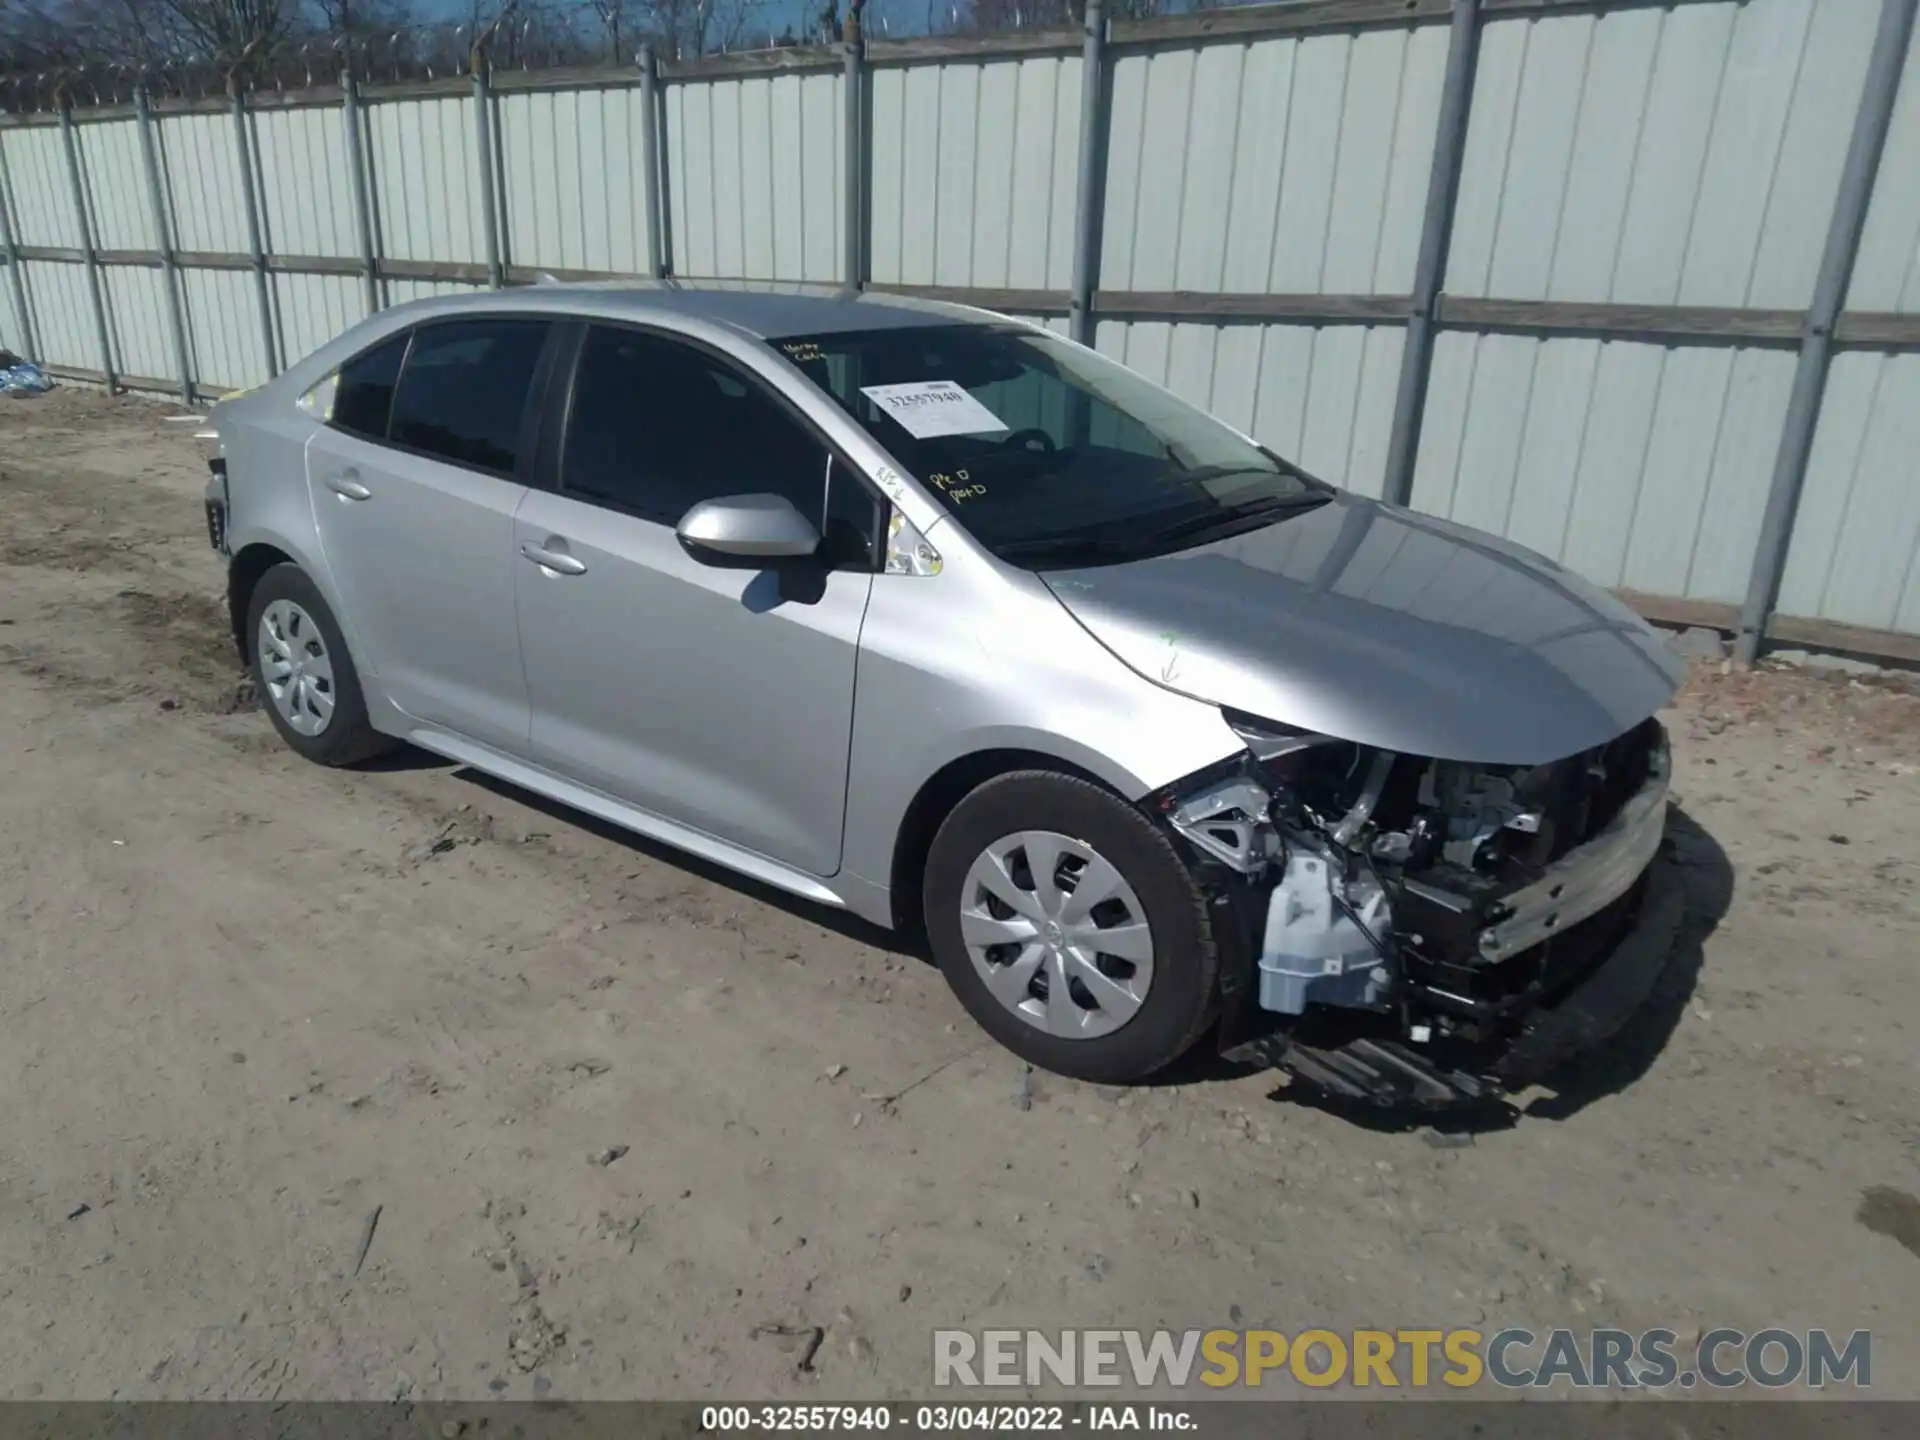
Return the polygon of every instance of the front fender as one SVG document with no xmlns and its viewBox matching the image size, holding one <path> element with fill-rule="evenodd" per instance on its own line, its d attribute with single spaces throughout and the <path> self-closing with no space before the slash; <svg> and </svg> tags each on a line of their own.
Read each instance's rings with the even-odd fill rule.
<svg viewBox="0 0 1920 1440">
<path fill-rule="evenodd" d="M 890 886 L 896 844 L 913 802 L 930 779 L 955 762 L 984 752 L 1016 750 L 1050 757 L 1099 779 L 1131 802 L 1245 748 L 1217 708 L 1155 685 L 1133 672 L 1087 634 L 1038 582 L 971 586 L 949 571 L 937 577 L 877 576 L 862 635 L 852 731 L 842 873 L 868 888 Z"/>
</svg>

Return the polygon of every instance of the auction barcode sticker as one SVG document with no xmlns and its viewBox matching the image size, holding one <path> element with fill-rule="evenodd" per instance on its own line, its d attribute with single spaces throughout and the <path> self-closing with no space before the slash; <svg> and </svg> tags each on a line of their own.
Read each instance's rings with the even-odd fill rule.
<svg viewBox="0 0 1920 1440">
<path fill-rule="evenodd" d="M 1008 426 L 954 381 L 936 380 L 865 387 L 861 391 L 914 437 L 919 439 L 1005 431 Z"/>
</svg>

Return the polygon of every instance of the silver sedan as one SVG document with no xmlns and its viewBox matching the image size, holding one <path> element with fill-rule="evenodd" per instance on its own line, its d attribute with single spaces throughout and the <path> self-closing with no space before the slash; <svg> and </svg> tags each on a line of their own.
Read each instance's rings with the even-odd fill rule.
<svg viewBox="0 0 1920 1440">
<path fill-rule="evenodd" d="M 1652 716 L 1681 678 L 1679 662 L 1655 634 L 1605 592 L 1506 542 L 1335 489 L 1122 366 L 1040 327 L 959 307 L 821 289 L 535 285 L 383 311 L 262 387 L 217 406 L 208 529 L 226 558 L 235 640 L 286 743 L 321 764 L 347 765 L 405 741 L 819 903 L 923 935 L 949 982 L 981 1026 L 1029 1061 L 1077 1077 L 1131 1082 L 1169 1066 L 1203 1040 L 1367 1100 L 1452 1100 L 1512 1081 L 1569 1035 L 1586 1044 L 1615 1025 L 1650 983 L 1673 908 L 1654 862 L 1665 822 L 1666 744 Z"/>
</svg>

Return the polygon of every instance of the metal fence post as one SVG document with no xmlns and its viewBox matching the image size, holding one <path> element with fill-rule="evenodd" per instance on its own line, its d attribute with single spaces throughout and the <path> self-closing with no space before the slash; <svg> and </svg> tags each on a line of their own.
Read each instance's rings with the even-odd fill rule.
<svg viewBox="0 0 1920 1440">
<path fill-rule="evenodd" d="M 368 317 L 380 310 L 377 262 L 371 215 L 366 168 L 360 121 L 361 103 L 352 69 L 342 71 L 343 119 L 357 240 L 360 252 L 364 297 Z"/>
<path fill-rule="evenodd" d="M 245 99 L 237 76 L 229 74 L 228 84 L 236 141 L 236 151 L 241 173 L 241 191 L 251 264 L 254 275 L 265 362 L 269 376 L 277 375 L 280 370 L 269 273 L 261 226 L 260 208 Z"/>
<path fill-rule="evenodd" d="M 156 243 L 159 253 L 171 335 L 179 375 L 182 404 L 192 404 L 194 386 L 180 288 L 181 282 L 176 257 L 176 247 L 162 180 L 148 93 L 142 83 L 134 89 L 134 107 Z"/>
<path fill-rule="evenodd" d="M 500 230 L 494 181 L 494 165 L 492 137 L 491 93 L 488 56 L 483 44 L 476 43 L 471 53 L 472 91 L 475 110 L 475 134 L 488 282 L 492 289 L 502 289 L 504 282 L 504 271 L 501 258 Z"/>
<path fill-rule="evenodd" d="M 658 65 L 657 54 L 652 43 L 641 45 L 639 60 L 641 79 L 641 148 L 643 155 L 643 190 L 648 275 L 661 279 L 665 274 L 661 195 L 664 160 L 659 142 L 658 107 Z"/>
<path fill-rule="evenodd" d="M 1086 346 L 1094 342 L 1093 298 L 1098 279 L 1102 207 L 1104 200 L 1105 57 L 1106 23 L 1100 0 L 1087 0 L 1083 20 L 1080 132 L 1069 320 L 1071 338 Z"/>
<path fill-rule="evenodd" d="M 1735 636 L 1735 658 L 1750 664 L 1763 643 L 1791 546 L 1797 510 L 1819 417 L 1831 355 L 1833 328 L 1843 309 L 1899 87 L 1903 64 L 1919 0 L 1884 0 L 1808 312 L 1804 316 L 1799 354 L 1747 592 Z"/>
<path fill-rule="evenodd" d="M 843 222 L 843 282 L 854 289 L 863 288 L 867 279 L 865 172 L 869 148 L 863 90 L 865 73 L 864 46 L 859 8 L 850 8 L 843 30 L 843 79 L 845 192 Z"/>
<path fill-rule="evenodd" d="M 112 352 L 103 288 L 73 116 L 70 98 L 63 89 L 59 97 L 59 120 L 75 210 L 80 230 L 84 260 L 104 379 L 109 392 L 119 388 Z"/>
<path fill-rule="evenodd" d="M 1436 311 L 1444 277 L 1471 108 L 1479 34 L 1479 0 L 1452 0 L 1449 45 L 1415 275 L 1383 478 L 1382 497 L 1390 503 L 1404 505 L 1410 502 L 1431 365 Z"/>
<path fill-rule="evenodd" d="M 7 267 L 26 360 L 38 360 L 44 358 L 39 355 L 26 293 L 17 237 L 10 214 L 11 186 L 8 178 L 4 141 L 0 138 L 0 247 L 5 249 Z"/>
</svg>

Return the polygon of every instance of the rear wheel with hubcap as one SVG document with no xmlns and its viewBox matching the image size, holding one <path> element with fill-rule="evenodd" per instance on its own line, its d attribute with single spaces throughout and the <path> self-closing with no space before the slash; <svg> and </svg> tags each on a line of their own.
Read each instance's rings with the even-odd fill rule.
<svg viewBox="0 0 1920 1440">
<path fill-rule="evenodd" d="M 991 780 L 961 801 L 937 833 L 925 868 L 924 901 L 932 949 L 952 988 L 982 1027 L 1021 1057 L 1059 1073 L 1111 1084 L 1143 1079 L 1189 1050 L 1212 1016 L 1218 965 L 1202 898 L 1172 843 L 1135 808 L 1091 782 L 1047 771 L 1025 771 Z"/>
<path fill-rule="evenodd" d="M 283 739 L 307 759 L 339 767 L 378 754 L 394 742 L 372 729 L 355 668 L 332 612 L 311 579 L 294 564 L 279 564 L 262 574 L 250 599 L 248 623 L 252 642 L 252 674 L 263 705 Z"/>
</svg>

